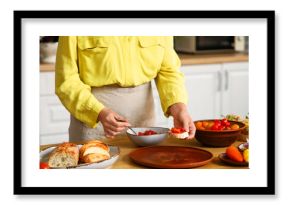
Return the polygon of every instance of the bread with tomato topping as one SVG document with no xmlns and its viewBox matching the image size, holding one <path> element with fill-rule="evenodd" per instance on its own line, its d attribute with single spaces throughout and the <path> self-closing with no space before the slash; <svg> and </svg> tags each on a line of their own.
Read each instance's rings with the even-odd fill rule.
<svg viewBox="0 0 290 205">
<path fill-rule="evenodd" d="M 189 137 L 189 133 L 187 132 L 182 128 L 172 128 L 170 131 L 170 135 L 176 138 L 180 139 L 184 139 L 188 137 Z"/>
<path fill-rule="evenodd" d="M 79 150 L 77 145 L 73 143 L 65 142 L 56 147 L 51 153 L 49 157 L 48 164 L 50 168 L 63 168 L 76 166 L 78 165 L 79 157 Z"/>
</svg>

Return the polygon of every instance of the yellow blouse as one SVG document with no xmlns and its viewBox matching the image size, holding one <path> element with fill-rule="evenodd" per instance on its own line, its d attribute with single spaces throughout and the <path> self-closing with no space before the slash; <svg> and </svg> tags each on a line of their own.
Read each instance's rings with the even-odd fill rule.
<svg viewBox="0 0 290 205">
<path fill-rule="evenodd" d="M 59 38 L 59 43 L 57 53 L 55 79 L 56 93 L 62 103 L 72 115 L 90 127 L 96 127 L 97 123 L 98 114 L 105 107 L 91 94 L 91 87 L 98 87 L 106 85 L 115 84 L 125 87 L 137 86 L 148 82 L 155 79 L 161 102 L 161 105 L 165 115 L 169 106 L 175 103 L 180 102 L 187 103 L 187 94 L 184 85 L 184 80 L 183 75 L 179 70 L 180 65 L 180 60 L 173 48 L 173 37 L 157 36 L 64 36 Z"/>
</svg>

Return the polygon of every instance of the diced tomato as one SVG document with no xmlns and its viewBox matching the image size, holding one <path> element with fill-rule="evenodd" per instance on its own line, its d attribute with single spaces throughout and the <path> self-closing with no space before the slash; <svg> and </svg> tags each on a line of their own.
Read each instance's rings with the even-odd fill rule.
<svg viewBox="0 0 290 205">
<path fill-rule="evenodd" d="M 182 133 L 187 131 L 183 128 L 180 128 L 180 132 Z"/>
<path fill-rule="evenodd" d="M 171 128 L 171 132 L 174 133 L 179 133 L 180 132 L 178 128 Z"/>
<path fill-rule="evenodd" d="M 145 136 L 149 135 L 153 135 L 158 133 L 152 130 L 147 130 L 144 132 L 138 132 L 138 136 L 142 136 L 147 135 Z"/>
<path fill-rule="evenodd" d="M 40 162 L 40 169 L 49 169 L 49 167 L 48 163 L 44 162 Z"/>
<path fill-rule="evenodd" d="M 187 131 L 183 128 L 171 128 L 171 132 L 174 133 L 179 134 L 182 133 Z"/>
</svg>

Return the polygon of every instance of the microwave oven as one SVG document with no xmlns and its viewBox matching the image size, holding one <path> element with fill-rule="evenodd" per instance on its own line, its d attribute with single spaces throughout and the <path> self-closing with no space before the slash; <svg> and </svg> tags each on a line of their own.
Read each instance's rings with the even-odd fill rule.
<svg viewBox="0 0 290 205">
<path fill-rule="evenodd" d="M 175 36 L 174 39 L 174 47 L 177 52 L 190 53 L 206 53 L 227 52 L 248 52 L 248 37 L 246 36 Z"/>
</svg>

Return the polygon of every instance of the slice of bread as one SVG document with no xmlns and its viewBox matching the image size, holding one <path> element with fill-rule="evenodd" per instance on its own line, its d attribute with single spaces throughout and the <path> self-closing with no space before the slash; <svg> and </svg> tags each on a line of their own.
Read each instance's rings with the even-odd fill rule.
<svg viewBox="0 0 290 205">
<path fill-rule="evenodd" d="M 82 146 L 80 149 L 80 161 L 84 163 L 88 163 L 99 162 L 110 158 L 109 150 L 109 146 L 102 142 L 97 140 L 93 140 L 95 141 L 91 141 L 83 145 Z"/>
<path fill-rule="evenodd" d="M 80 159 L 82 159 L 82 162 L 86 163 L 90 163 L 99 162 L 109 159 L 111 157 L 107 154 L 93 153 L 89 154 L 88 154 L 84 156 Z"/>
<path fill-rule="evenodd" d="M 79 157 L 79 150 L 77 145 L 73 143 L 70 143 L 66 142 L 57 146 L 52 152 L 49 157 L 48 163 L 49 167 L 54 168 L 64 168 L 78 165 Z"/>
<path fill-rule="evenodd" d="M 169 133 L 174 137 L 180 139 L 184 139 L 188 137 L 189 136 L 188 132 L 178 133 L 171 133 L 173 132 Z"/>
</svg>

